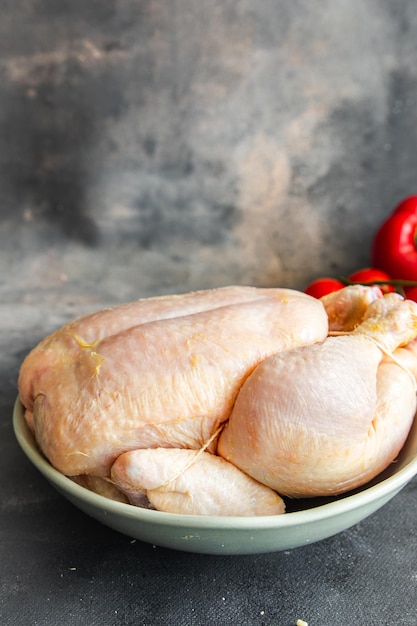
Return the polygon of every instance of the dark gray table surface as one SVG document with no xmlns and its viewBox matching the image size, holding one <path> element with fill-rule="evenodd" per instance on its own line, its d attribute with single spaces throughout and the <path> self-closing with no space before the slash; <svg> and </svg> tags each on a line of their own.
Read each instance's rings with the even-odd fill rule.
<svg viewBox="0 0 417 626">
<path fill-rule="evenodd" d="M 301 617 L 311 626 L 401 625 L 414 626 L 417 622 L 417 481 L 413 481 L 382 509 L 352 528 L 322 542 L 283 552 L 249 556 L 217 556 L 182 553 L 142 543 L 107 528 L 76 509 L 52 488 L 26 459 L 14 438 L 11 420 L 18 362 L 36 332 L 26 316 L 27 329 L 14 324 L 1 330 L 0 451 L 1 494 L 0 499 L 0 622 L 6 625 L 71 625 L 76 624 L 187 625 L 224 624 L 294 626 Z"/>
<path fill-rule="evenodd" d="M 117 625 L 237 625 L 294 626 L 299 618 L 314 626 L 417 626 L 417 483 L 416 479 L 382 509 L 353 528 L 320 543 L 280 553 L 251 556 L 205 556 L 176 552 L 142 543 L 108 529 L 77 510 L 47 484 L 20 451 L 11 428 L 18 369 L 27 351 L 49 332 L 84 312 L 140 297 L 229 284 L 300 287 L 321 274 L 344 275 L 370 263 L 370 246 L 376 227 L 402 197 L 417 192 L 417 6 L 413 0 L 356 0 L 345 2 L 310 0 L 218 1 L 101 0 L 62 2 L 51 0 L 0 1 L 0 625 L 26 626 Z"/>
</svg>

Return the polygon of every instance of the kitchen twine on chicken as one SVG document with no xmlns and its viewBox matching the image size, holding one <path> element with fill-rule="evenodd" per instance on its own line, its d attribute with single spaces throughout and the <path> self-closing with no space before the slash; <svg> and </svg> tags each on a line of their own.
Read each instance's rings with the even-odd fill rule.
<svg viewBox="0 0 417 626">
<path fill-rule="evenodd" d="M 179 477 L 190 467 L 194 464 L 200 455 L 205 451 L 221 432 L 224 426 L 223 422 L 204 444 L 200 449 L 194 450 L 195 454 L 193 458 L 185 464 L 185 466 L 180 469 L 177 474 L 170 478 L 164 483 L 156 487 L 159 489 L 163 489 L 167 487 Z M 109 477 L 105 477 L 104 480 L 109 483 L 117 486 L 115 482 Z"/>
<path fill-rule="evenodd" d="M 400 367 L 408 374 L 411 379 L 416 392 L 417 394 L 417 382 L 415 377 L 409 368 L 398 359 L 394 355 L 394 354 L 385 348 L 379 341 L 367 334 L 356 331 L 352 332 L 348 331 L 329 331 L 328 336 L 340 336 L 356 334 L 357 335 L 361 335 L 365 337 L 375 344 L 381 351 L 381 352 L 387 356 L 396 364 Z"/>
<path fill-rule="evenodd" d="M 194 451 L 196 452 L 193 458 L 188 462 L 179 470 L 177 474 L 170 478 L 164 483 L 157 488 L 159 489 L 163 489 L 167 487 L 179 477 L 190 467 L 195 463 L 198 458 L 209 446 L 213 442 L 223 429 L 224 425 L 222 423 L 205 443 L 202 447 Z"/>
</svg>

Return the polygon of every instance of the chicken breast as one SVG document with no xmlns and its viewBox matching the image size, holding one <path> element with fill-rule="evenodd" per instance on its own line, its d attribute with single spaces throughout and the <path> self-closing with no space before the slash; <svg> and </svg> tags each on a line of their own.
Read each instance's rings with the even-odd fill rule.
<svg viewBox="0 0 417 626">
<path fill-rule="evenodd" d="M 179 449 L 166 449 L 160 448 L 131 451 L 121 455 L 114 463 L 111 474 L 112 481 L 128 498 L 132 504 L 144 506 L 144 497 L 151 506 L 161 511 L 179 514 L 233 516 L 253 516 L 281 514 L 285 512 L 284 502 L 274 491 L 257 482 L 223 459 L 207 452 Z"/>
<path fill-rule="evenodd" d="M 323 305 L 317 300 L 299 292 L 285 289 L 258 290 L 251 288 L 232 288 L 141 302 L 121 308 L 120 320 L 116 309 L 95 314 L 64 327 L 42 342 L 27 358 L 22 366 L 19 379 L 20 396 L 26 408 L 26 418 L 44 454 L 59 471 L 70 476 L 86 474 L 98 477 L 108 477 L 113 463 L 121 453 L 141 448 L 173 447 L 199 449 L 216 436 L 218 429 L 228 418 L 240 387 L 255 366 L 271 354 L 322 340 L 327 335 L 328 321 Z"/>
<path fill-rule="evenodd" d="M 222 306 L 258 300 L 266 296 L 272 296 L 277 290 L 257 288 L 246 286 L 229 286 L 216 289 L 198 291 L 177 295 L 170 295 L 143 299 L 94 312 L 72 321 L 40 342 L 26 358 L 21 368 L 19 380 L 19 395 L 26 409 L 26 420 L 33 430 L 33 407 L 35 396 L 35 385 L 40 371 L 62 366 L 62 358 L 75 360 L 82 349 L 91 349 L 100 341 L 141 324 L 153 321 L 173 318 L 209 310 Z M 283 290 L 279 290 L 279 294 L 283 295 Z"/>
<path fill-rule="evenodd" d="M 218 453 L 252 477 L 283 495 L 298 497 L 339 494 L 362 485 L 378 474 L 394 460 L 404 443 L 416 412 L 416 387 L 417 361 L 415 352 L 404 347 L 417 335 L 417 305 L 393 293 L 371 302 L 362 316 L 362 322 L 351 332 L 328 338 L 322 342 L 273 355 L 258 365 L 242 386 L 230 418 L 219 439 Z"/>
</svg>

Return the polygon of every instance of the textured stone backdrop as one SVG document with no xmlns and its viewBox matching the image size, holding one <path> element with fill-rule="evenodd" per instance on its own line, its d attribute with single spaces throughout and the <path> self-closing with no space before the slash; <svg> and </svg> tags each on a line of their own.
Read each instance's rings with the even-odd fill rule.
<svg viewBox="0 0 417 626">
<path fill-rule="evenodd" d="M 3 301 L 78 301 L 128 300 L 153 294 L 236 283 L 301 287 L 319 274 L 342 275 L 369 262 L 369 243 L 378 224 L 404 195 L 416 192 L 417 98 L 417 4 L 412 0 L 261 0 L 150 1 L 140 0 L 23 0 L 18 3 L 0 0 L 0 199 L 1 203 L 0 296 Z"/>
</svg>

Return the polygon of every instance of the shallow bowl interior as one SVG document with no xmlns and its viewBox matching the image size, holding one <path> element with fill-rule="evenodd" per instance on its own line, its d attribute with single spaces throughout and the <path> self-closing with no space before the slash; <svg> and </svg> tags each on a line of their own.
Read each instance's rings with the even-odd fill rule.
<svg viewBox="0 0 417 626">
<path fill-rule="evenodd" d="M 52 467 L 39 450 L 33 437 L 25 422 L 22 404 L 17 398 L 14 409 L 13 422 L 16 437 L 23 451 L 32 463 L 57 490 L 79 509 L 104 524 L 133 538 L 163 547 L 190 552 L 213 554 L 249 554 L 271 552 L 294 548 L 324 539 L 344 530 L 365 518 L 381 507 L 399 492 L 417 473 L 417 421 L 415 421 L 406 443 L 396 462 L 365 487 L 340 497 L 331 499 L 314 499 L 288 503 L 289 512 L 283 515 L 256 517 L 223 517 L 178 515 L 149 510 L 110 500 L 78 485 Z"/>
</svg>

